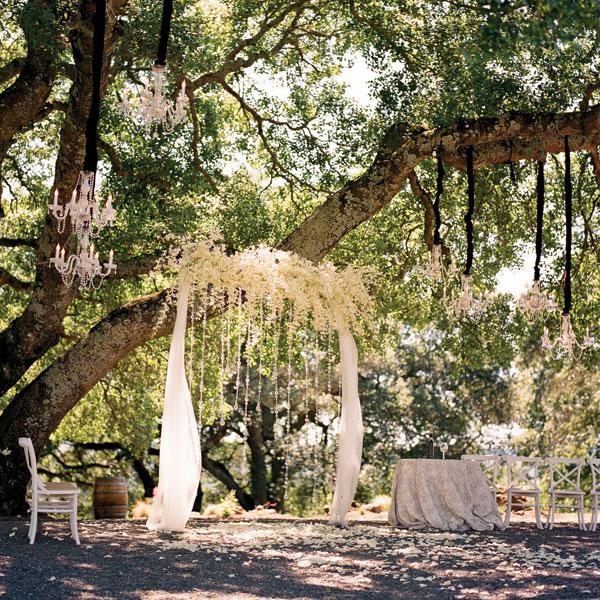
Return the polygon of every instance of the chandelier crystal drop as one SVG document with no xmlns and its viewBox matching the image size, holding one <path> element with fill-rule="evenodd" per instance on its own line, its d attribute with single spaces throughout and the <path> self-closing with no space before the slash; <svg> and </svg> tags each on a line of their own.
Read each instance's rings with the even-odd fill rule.
<svg viewBox="0 0 600 600">
<path fill-rule="evenodd" d="M 461 280 L 461 287 L 460 294 L 451 298 L 448 304 L 449 315 L 455 318 L 468 317 L 474 319 L 480 318 L 486 311 L 492 300 L 492 296 L 486 292 L 480 297 L 475 296 L 473 291 L 471 275 L 463 274 Z"/>
<path fill-rule="evenodd" d="M 541 291 L 541 286 L 540 281 L 536 279 L 529 290 L 521 296 L 518 302 L 518 308 L 521 310 L 528 321 L 533 321 L 538 318 L 544 316 L 545 313 L 552 311 L 556 309 L 556 304 L 553 299 L 549 297 Z"/>
<path fill-rule="evenodd" d="M 140 94 L 138 106 L 134 110 L 125 94 L 120 105 L 121 112 L 127 116 L 131 116 L 136 121 L 146 128 L 151 129 L 161 126 L 167 131 L 171 131 L 186 119 L 186 107 L 188 103 L 185 79 L 182 83 L 179 94 L 174 102 L 168 99 L 165 94 L 166 81 L 164 65 L 154 64 L 152 68 L 152 77 L 149 78 Z"/>
<path fill-rule="evenodd" d="M 570 314 L 562 314 L 559 335 L 555 340 L 551 340 L 546 326 L 544 329 L 541 341 L 543 351 L 550 353 L 557 358 L 566 358 L 571 360 L 580 357 L 583 351 L 596 345 L 596 341 L 594 337 L 590 335 L 589 328 L 586 329 L 586 334 L 581 342 L 578 341 L 571 323 Z"/>
</svg>

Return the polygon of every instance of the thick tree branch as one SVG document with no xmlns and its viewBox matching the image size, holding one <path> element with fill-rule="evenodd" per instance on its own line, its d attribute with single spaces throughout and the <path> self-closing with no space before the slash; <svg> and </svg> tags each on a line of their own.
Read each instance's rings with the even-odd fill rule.
<svg viewBox="0 0 600 600">
<path fill-rule="evenodd" d="M 5 269 L 0 267 L 0 288 L 4 285 L 8 285 L 17 291 L 26 293 L 30 292 L 33 286 L 31 282 L 22 281 L 13 275 Z"/>
<path fill-rule="evenodd" d="M 430 130 L 407 131 L 405 127 L 394 127 L 389 130 L 373 162 L 363 175 L 332 194 L 293 232 L 278 247 L 295 251 L 316 262 L 322 259 L 342 237 L 387 205 L 403 187 L 405 180 L 413 169 L 442 145 L 445 161 L 461 167 L 465 165 L 465 148 L 469 145 L 475 146 L 475 167 L 507 162 L 509 156 L 508 139 L 513 143 L 512 160 L 524 158 L 534 159 L 544 152 L 562 152 L 565 134 L 571 136 L 571 150 L 589 149 L 600 137 L 600 104 L 584 113 L 574 112 L 547 114 L 513 113 L 494 118 L 485 118 Z"/>
<path fill-rule="evenodd" d="M 221 67 L 217 70 L 203 74 L 191 83 L 191 89 L 194 91 L 208 84 L 225 80 L 230 75 L 250 67 L 260 60 L 276 55 L 285 45 L 294 31 L 306 7 L 311 3 L 307 0 L 300 0 L 277 8 L 272 14 L 267 16 L 255 34 L 239 42 L 228 54 Z M 290 25 L 286 27 L 280 35 L 278 41 L 268 48 L 258 49 L 261 43 L 288 18 L 292 19 Z"/>
<path fill-rule="evenodd" d="M 118 156 L 116 149 L 103 139 L 98 139 L 98 147 L 106 156 L 111 164 L 113 170 L 118 176 L 126 178 L 129 177 L 136 179 L 144 184 L 152 186 L 158 189 L 164 193 L 170 193 L 170 185 L 163 179 L 140 173 L 133 173 L 124 167 Z"/>
<path fill-rule="evenodd" d="M 32 238 L 14 238 L 0 237 L 0 247 L 8 247 L 12 248 L 24 246 L 35 248 L 37 247 L 37 240 Z"/>
</svg>

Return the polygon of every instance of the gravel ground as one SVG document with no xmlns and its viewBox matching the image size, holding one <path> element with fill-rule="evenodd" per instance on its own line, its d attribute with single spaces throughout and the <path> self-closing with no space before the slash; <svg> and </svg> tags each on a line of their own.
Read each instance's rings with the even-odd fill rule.
<svg viewBox="0 0 600 600">
<path fill-rule="evenodd" d="M 293 520 L 221 521 L 199 519 L 191 521 L 185 534 L 159 535 L 147 531 L 142 521 L 87 521 L 80 523 L 81 547 L 77 547 L 69 537 L 66 522 L 45 520 L 33 546 L 28 545 L 26 521 L 0 521 L 0 595 L 12 599 L 118 598 L 137 599 L 233 598 L 242 600 L 265 599 L 292 599 L 449 598 L 468 599 L 555 598 L 600 599 L 600 533 L 581 532 L 571 525 L 561 525 L 551 531 L 538 531 L 529 524 L 518 524 L 505 531 L 454 533 L 394 529 L 383 523 L 355 522 L 346 530 L 329 529 L 322 521 Z"/>
</svg>

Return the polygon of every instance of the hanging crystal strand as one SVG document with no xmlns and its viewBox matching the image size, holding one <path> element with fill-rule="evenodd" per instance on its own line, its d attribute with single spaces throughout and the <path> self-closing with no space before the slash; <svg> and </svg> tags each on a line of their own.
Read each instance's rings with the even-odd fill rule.
<svg viewBox="0 0 600 600">
<path fill-rule="evenodd" d="M 193 398 L 193 368 L 194 348 L 195 330 L 194 332 L 195 324 L 195 306 L 196 296 L 195 291 L 192 287 L 191 296 L 190 311 L 191 319 L 191 323 L 189 331 L 190 333 L 189 356 L 188 367 L 188 379 L 190 392 Z"/>
<path fill-rule="evenodd" d="M 310 377 L 308 357 L 307 353 L 303 353 L 304 365 L 305 374 L 304 391 L 304 399 L 303 397 L 304 405 L 304 410 L 306 417 L 304 418 L 308 419 L 309 405 L 309 397 Z"/>
<path fill-rule="evenodd" d="M 286 367 L 287 373 L 286 404 L 285 445 L 285 460 L 284 489 L 284 499 L 288 500 L 289 468 L 289 462 L 291 439 L 290 440 L 291 422 L 291 400 L 292 378 L 291 353 L 292 341 L 292 335 L 288 327 L 287 344 L 287 363 Z"/>
<path fill-rule="evenodd" d="M 231 331 L 232 309 L 232 305 L 230 301 L 229 294 L 227 297 L 227 326 L 226 337 L 227 341 L 226 345 L 225 364 L 225 368 L 228 373 L 230 369 L 231 353 Z"/>
<path fill-rule="evenodd" d="M 250 366 L 246 352 L 245 370 L 244 393 L 244 408 L 243 415 L 244 435 L 243 433 L 244 443 L 243 460 L 244 464 L 247 464 L 247 459 L 246 448 L 249 434 L 248 429 L 248 409 L 249 399 L 250 377 Z M 249 320 L 247 325 L 246 348 L 248 348 L 251 342 L 251 337 L 252 333 L 251 326 L 251 321 Z"/>
<path fill-rule="evenodd" d="M 331 334 L 329 322 L 327 321 L 326 325 L 327 347 L 326 345 L 327 359 L 327 392 L 328 398 L 331 398 L 332 384 L 332 359 L 331 338 Z"/>
<path fill-rule="evenodd" d="M 281 332 L 281 324 L 276 310 L 275 317 L 275 328 L 274 351 L 273 377 L 274 385 L 274 405 L 275 419 L 274 432 L 277 433 L 277 422 L 279 415 L 279 368 L 278 364 L 279 360 L 279 348 Z"/>
<path fill-rule="evenodd" d="M 262 379 L 262 342 L 264 322 L 264 316 L 263 305 L 262 301 L 259 305 L 259 329 L 257 339 L 258 363 L 257 367 L 258 371 L 257 402 L 256 400 L 256 412 L 257 416 L 262 416 L 261 405 Z"/>
<path fill-rule="evenodd" d="M 208 297 L 202 300 L 202 316 L 201 339 L 200 364 L 199 398 L 198 407 L 198 429 L 201 433 L 202 425 L 202 418 L 204 398 L 204 387 L 205 365 L 206 330 L 207 322 Z"/>
<path fill-rule="evenodd" d="M 315 426 L 314 430 L 313 459 L 313 476 L 312 499 L 312 505 L 314 509 L 316 505 L 316 501 L 318 478 L 319 458 L 320 442 L 317 421 L 318 423 L 318 408 L 319 386 L 320 359 L 319 342 L 319 335 L 317 331 L 315 338 L 315 350 L 314 354 L 315 358 L 314 395 L 314 415 Z"/>
<path fill-rule="evenodd" d="M 224 407 L 225 405 L 225 330 L 225 319 L 221 318 L 220 344 L 220 375 L 219 379 L 220 391 L 220 399 L 219 410 L 220 418 L 219 422 L 222 427 L 226 421 L 224 417 L 225 411 Z M 225 291 L 223 291 L 222 300 L 222 307 L 224 308 L 226 297 Z"/>
<path fill-rule="evenodd" d="M 234 410 L 238 410 L 238 404 L 240 383 L 241 363 L 242 335 L 242 292 L 240 288 L 238 291 L 237 304 L 237 348 L 236 369 L 235 392 L 235 397 Z"/>
</svg>

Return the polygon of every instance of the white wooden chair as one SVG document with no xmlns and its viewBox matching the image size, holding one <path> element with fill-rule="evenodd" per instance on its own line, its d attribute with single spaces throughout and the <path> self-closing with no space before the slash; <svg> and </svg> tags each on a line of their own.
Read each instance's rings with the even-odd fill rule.
<svg viewBox="0 0 600 600">
<path fill-rule="evenodd" d="M 507 502 L 505 518 L 505 522 L 507 526 L 509 525 L 513 506 L 519 506 L 522 508 L 534 508 L 537 528 L 543 529 L 541 514 L 541 491 L 538 485 L 539 467 L 541 459 L 536 457 L 512 456 L 505 456 L 507 467 L 508 476 L 507 487 Z M 522 501 L 515 502 L 515 497 L 521 497 L 532 498 L 533 503 L 529 504 Z"/>
<path fill-rule="evenodd" d="M 600 491 L 600 458 L 591 458 L 587 460 L 592 472 L 592 487 L 590 491 L 591 501 L 592 499 L 592 514 L 589 529 L 591 531 L 596 531 L 598 522 L 599 503 Z"/>
<path fill-rule="evenodd" d="M 585 493 L 580 487 L 581 473 L 584 463 L 584 459 L 577 458 L 551 457 L 547 459 L 549 467 L 549 510 L 547 522 L 547 528 L 552 529 L 553 527 L 556 509 L 564 509 L 577 510 L 579 527 L 582 530 L 586 530 L 584 518 L 584 501 Z M 574 500 L 576 504 L 557 503 L 561 498 L 563 501 Z"/>
<path fill-rule="evenodd" d="M 27 437 L 21 437 L 18 444 L 24 448 L 26 463 L 31 475 L 31 499 L 30 503 L 31 513 L 30 526 L 28 536 L 32 545 L 36 535 L 38 513 L 65 513 L 69 514 L 71 533 L 77 545 L 80 544 L 77 527 L 77 501 L 79 490 L 76 484 L 64 482 L 43 482 L 37 472 L 37 463 L 35 453 L 31 439 Z"/>
<path fill-rule="evenodd" d="M 485 475 L 487 480 L 489 489 L 495 503 L 496 502 L 498 490 L 497 480 L 498 478 L 498 471 L 501 457 L 496 455 L 488 455 L 466 454 L 461 456 L 461 460 L 470 461 L 478 463 Z"/>
</svg>

